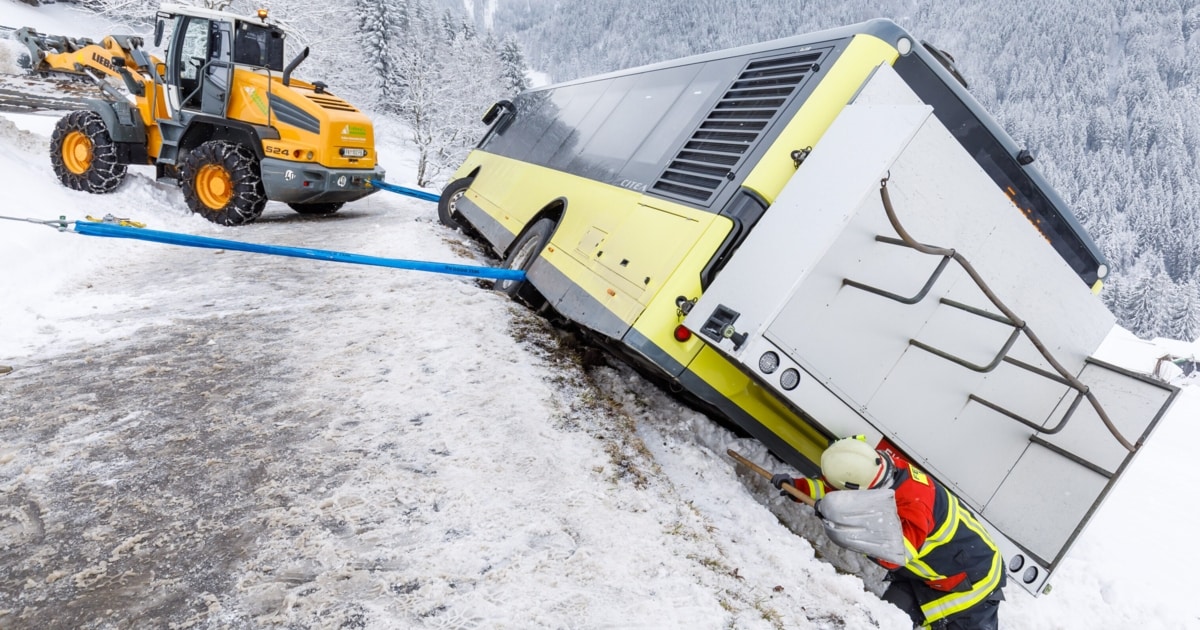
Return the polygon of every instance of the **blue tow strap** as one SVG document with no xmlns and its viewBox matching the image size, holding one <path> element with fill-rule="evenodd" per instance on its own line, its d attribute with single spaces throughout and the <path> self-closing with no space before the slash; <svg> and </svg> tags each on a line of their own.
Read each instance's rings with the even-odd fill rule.
<svg viewBox="0 0 1200 630">
<path fill-rule="evenodd" d="M 325 250 L 249 243 L 177 233 L 159 231 L 108 223 L 75 221 L 73 230 L 79 234 L 104 237 L 125 238 L 192 247 L 230 250 L 318 260 L 404 269 L 488 279 L 525 281 L 525 271 L 518 270 L 385 258 Z"/>
<path fill-rule="evenodd" d="M 369 182 L 371 186 L 399 194 L 405 195 L 432 202 L 439 202 L 440 196 L 435 194 L 387 183 L 379 180 L 371 179 Z"/>
</svg>

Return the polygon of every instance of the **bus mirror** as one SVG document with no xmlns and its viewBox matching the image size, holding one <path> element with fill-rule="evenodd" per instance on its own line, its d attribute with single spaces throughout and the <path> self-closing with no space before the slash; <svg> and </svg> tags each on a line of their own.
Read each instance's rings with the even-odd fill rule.
<svg viewBox="0 0 1200 630">
<path fill-rule="evenodd" d="M 513 104 L 507 100 L 501 100 L 493 104 L 485 113 L 482 118 L 482 123 L 490 125 L 504 112 L 514 111 Z"/>
</svg>

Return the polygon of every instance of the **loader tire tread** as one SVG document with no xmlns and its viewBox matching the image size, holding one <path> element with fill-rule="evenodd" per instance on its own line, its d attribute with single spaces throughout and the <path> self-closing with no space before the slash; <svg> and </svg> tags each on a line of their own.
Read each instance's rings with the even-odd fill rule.
<svg viewBox="0 0 1200 630">
<path fill-rule="evenodd" d="M 184 198 L 192 211 L 215 223 L 228 226 L 243 225 L 253 222 L 261 216 L 267 201 L 261 175 L 259 160 L 251 150 L 241 144 L 220 140 L 211 140 L 201 144 L 186 154 L 179 164 L 180 182 Z M 217 193 L 204 189 L 205 179 L 209 179 L 215 172 L 228 188 Z M 222 200 L 220 204 L 214 203 L 214 198 Z"/>
<path fill-rule="evenodd" d="M 74 190 L 97 194 L 111 193 L 122 183 L 127 173 L 127 165 L 119 163 L 117 149 L 100 114 L 90 109 L 70 112 L 58 121 L 51 138 L 50 153 L 53 169 L 63 185 Z M 90 155 L 83 159 L 75 158 L 76 169 L 70 168 L 63 150 L 79 142 L 80 136 L 90 144 Z"/>
</svg>

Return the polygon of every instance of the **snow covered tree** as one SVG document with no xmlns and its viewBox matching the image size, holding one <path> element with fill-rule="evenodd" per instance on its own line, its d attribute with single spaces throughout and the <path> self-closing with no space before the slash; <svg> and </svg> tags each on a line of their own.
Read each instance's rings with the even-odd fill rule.
<svg viewBox="0 0 1200 630">
<path fill-rule="evenodd" d="M 1166 304 L 1163 298 L 1171 291 L 1172 283 L 1163 264 L 1161 254 L 1154 253 L 1143 256 L 1133 268 L 1126 273 L 1122 281 L 1126 282 L 1124 313 L 1121 323 L 1139 337 L 1148 339 L 1160 335 L 1167 320 Z"/>
<path fill-rule="evenodd" d="M 528 68 L 519 45 L 513 36 L 509 35 L 505 37 L 500 47 L 499 56 L 503 66 L 502 76 L 505 82 L 506 91 L 515 94 L 530 88 L 526 75 Z"/>
<path fill-rule="evenodd" d="M 407 4 L 402 0 L 354 0 L 355 12 L 358 18 L 361 52 L 364 57 L 364 65 L 368 68 L 367 77 L 367 88 L 370 94 L 375 97 L 374 108 L 386 109 L 386 104 L 396 99 L 395 64 L 393 51 L 397 38 L 402 36 L 401 25 L 406 14 Z"/>
<path fill-rule="evenodd" d="M 1162 332 L 1163 336 L 1184 341 L 1194 341 L 1200 339 L 1200 282 L 1193 278 L 1185 282 L 1174 285 L 1170 296 Z"/>
<path fill-rule="evenodd" d="M 405 84 L 395 102 L 395 110 L 409 127 L 410 137 L 418 151 L 417 183 L 423 187 L 434 183 L 448 170 L 458 165 L 483 131 L 478 118 L 488 105 L 507 95 L 508 88 L 501 59 L 485 40 L 476 36 L 473 26 L 453 20 L 446 13 L 439 19 L 430 18 L 432 13 L 422 0 L 414 0 L 411 6 L 420 9 L 412 14 L 407 35 L 407 45 L 396 52 L 395 78 Z"/>
</svg>

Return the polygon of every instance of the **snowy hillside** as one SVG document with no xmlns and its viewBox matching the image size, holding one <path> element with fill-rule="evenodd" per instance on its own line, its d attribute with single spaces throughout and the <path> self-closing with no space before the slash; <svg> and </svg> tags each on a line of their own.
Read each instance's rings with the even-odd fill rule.
<svg viewBox="0 0 1200 630">
<path fill-rule="evenodd" d="M 531 314 L 468 280 L 314 262 L 92 239 L 32 224 L 4 223 L 5 261 L 23 265 L 4 279 L 5 295 L 22 292 L 0 346 L 12 373 L 3 377 L 0 467 L 4 492 L 3 621 L 21 627 L 83 627 L 90 618 L 121 628 L 136 619 L 214 626 L 376 627 L 720 627 L 734 621 L 740 627 L 902 627 L 900 615 L 865 592 L 860 580 L 815 560 L 810 544 L 787 532 L 740 483 L 731 465 L 697 443 L 705 438 L 718 450 L 731 438 L 694 413 L 678 407 L 621 369 L 582 367 Z M 146 221 L 158 229 L 412 258 L 458 261 L 471 249 L 436 223 L 429 203 L 376 195 L 320 222 L 272 205 L 261 222 L 241 230 L 223 229 L 186 214 L 177 192 L 157 189 L 142 173 L 112 197 L 92 198 L 58 189 L 38 150 L 23 150 L 6 124 L 3 183 L 27 214 L 113 213 Z"/>
<path fill-rule="evenodd" d="M 0 367 L 0 438 L 0 628 L 645 628 L 649 629 L 908 628 L 907 617 L 878 599 L 880 570 L 829 545 L 809 509 L 795 506 L 722 455 L 731 446 L 775 470 L 783 470 L 758 444 L 740 439 L 473 280 L 412 272 L 81 236 L 26 222 L 0 220 Z M 1192 447 L 1200 436 L 1200 388 L 1186 378 L 1180 399 L 1054 578 L 1052 594 L 1035 599 L 1011 585 L 1000 615 L 1005 628 L 1049 629 L 1200 628 L 1200 605 L 1190 592 L 1200 551 L 1193 541 Z M 66 190 L 53 177 L 46 150 L 53 117 L 0 117 L 0 179 L 5 217 L 76 220 L 108 214 L 147 222 L 152 229 L 411 259 L 494 265 L 472 242 L 438 224 L 433 204 L 380 192 L 323 219 L 308 218 L 272 202 L 260 222 L 240 228 L 221 228 L 189 214 L 178 190 L 155 185 L 151 168 L 138 168 L 114 195 L 93 196 Z M 1150 370 L 1164 346 L 1116 335 L 1103 358 L 1139 370 Z M 407 146 L 380 146 L 391 181 L 408 185 L 414 159 Z M 5 11 L 27 10 L 0 0 Z"/>
</svg>

